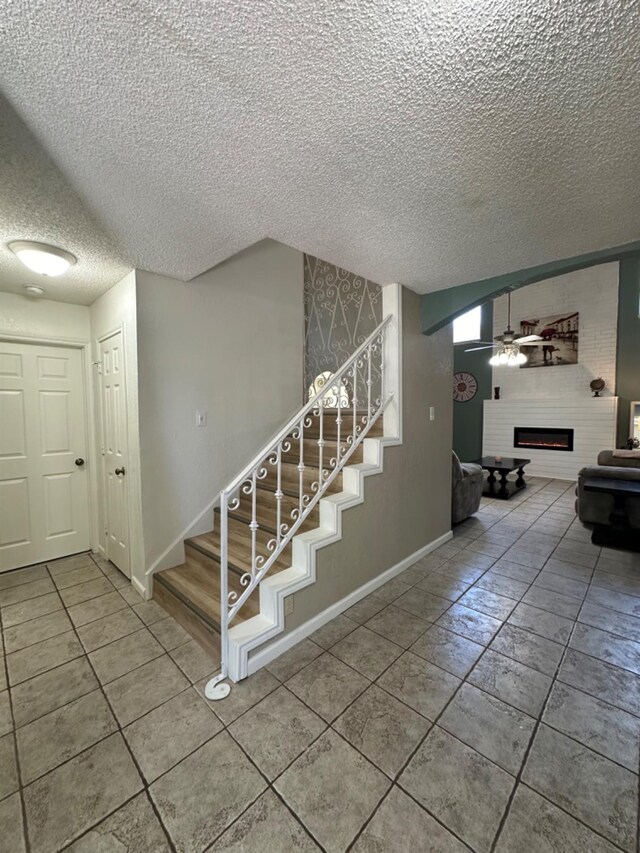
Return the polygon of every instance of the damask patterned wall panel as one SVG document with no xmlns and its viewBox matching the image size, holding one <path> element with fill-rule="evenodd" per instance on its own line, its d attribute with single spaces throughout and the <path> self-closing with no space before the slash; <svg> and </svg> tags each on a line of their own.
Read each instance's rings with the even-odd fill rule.
<svg viewBox="0 0 640 853">
<path fill-rule="evenodd" d="M 382 299 L 380 286 L 368 280 L 310 255 L 304 255 L 305 361 L 305 389 L 307 394 L 310 387 L 321 374 L 333 374 L 382 321 Z"/>
</svg>

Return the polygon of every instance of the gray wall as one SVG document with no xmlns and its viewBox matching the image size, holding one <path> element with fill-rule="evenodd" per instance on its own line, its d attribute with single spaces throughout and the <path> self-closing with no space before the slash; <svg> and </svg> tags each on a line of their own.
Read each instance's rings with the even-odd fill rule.
<svg viewBox="0 0 640 853">
<path fill-rule="evenodd" d="M 451 384 L 452 362 L 451 328 L 447 328 L 429 337 L 422 334 L 420 322 L 420 296 L 404 288 L 402 292 L 403 330 L 403 445 L 384 449 L 384 473 L 366 478 L 364 503 L 342 513 L 342 540 L 317 551 L 317 582 L 295 595 L 294 611 L 286 620 L 287 631 L 297 627 L 359 587 L 451 529 L 450 501 L 452 406 Z M 429 422 L 429 406 L 436 406 L 436 421 Z"/>
<path fill-rule="evenodd" d="M 622 447 L 629 436 L 630 409 L 628 404 L 633 400 L 640 400 L 640 310 L 640 258 L 621 260 L 619 267 L 618 326 L 616 369 L 616 392 L 619 398 L 618 406 L 617 445 Z"/>
<path fill-rule="evenodd" d="M 216 494 L 253 458 L 260 448 L 299 407 L 303 362 L 303 260 L 300 252 L 272 241 L 262 241 L 192 281 L 184 282 L 149 273 L 137 272 L 139 402 L 144 538 L 147 569 L 198 516 Z M 196 410 L 207 411 L 207 427 L 196 427 Z"/>
<path fill-rule="evenodd" d="M 453 402 L 453 448 L 462 461 L 471 461 L 482 456 L 483 424 L 483 401 L 492 397 L 492 368 L 488 363 L 493 351 L 485 350 L 477 352 L 465 353 L 465 349 L 474 345 L 470 343 L 454 346 L 453 372 L 466 371 L 474 375 L 478 384 L 478 392 L 469 402 Z M 493 341 L 493 303 L 489 302 L 482 305 L 481 332 L 481 341 Z"/>
<path fill-rule="evenodd" d="M 317 376 L 323 372 L 334 373 L 376 328 L 382 320 L 382 299 L 380 286 L 334 265 L 309 255 L 304 255 L 305 366 L 305 395 Z"/>
</svg>

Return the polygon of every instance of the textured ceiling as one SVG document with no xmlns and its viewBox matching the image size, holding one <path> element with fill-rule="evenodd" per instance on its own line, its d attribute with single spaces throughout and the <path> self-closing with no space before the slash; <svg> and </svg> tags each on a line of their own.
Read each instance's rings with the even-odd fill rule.
<svg viewBox="0 0 640 853">
<path fill-rule="evenodd" d="M 381 282 L 398 280 L 419 291 L 430 291 L 640 238 L 640 3 L 635 0 L 377 0 L 112 0 L 108 3 L 72 3 L 67 0 L 0 0 L 0 86 L 127 258 L 140 267 L 187 280 L 266 235 Z"/>
<path fill-rule="evenodd" d="M 35 284 L 46 288 L 46 298 L 86 305 L 90 304 L 107 289 L 124 276 L 131 266 L 125 264 L 122 253 L 118 253 L 88 210 L 6 101 L 0 98 L 0 291 L 24 293 L 24 285 Z M 59 246 L 75 254 L 79 261 L 61 278 L 48 278 L 29 271 L 6 246 L 10 241 L 27 239 Z"/>
</svg>

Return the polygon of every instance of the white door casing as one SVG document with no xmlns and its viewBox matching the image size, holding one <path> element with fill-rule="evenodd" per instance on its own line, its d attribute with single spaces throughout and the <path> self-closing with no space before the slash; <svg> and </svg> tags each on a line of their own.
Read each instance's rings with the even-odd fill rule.
<svg viewBox="0 0 640 853">
<path fill-rule="evenodd" d="M 0 341 L 0 572 L 90 549 L 90 515 L 87 464 L 86 409 L 82 353 L 81 349 Z"/>
<path fill-rule="evenodd" d="M 126 576 L 131 577 L 129 535 L 128 491 L 126 475 L 129 464 L 128 451 L 126 388 L 123 334 L 120 330 L 101 340 L 100 349 L 101 442 L 103 463 L 105 544 L 106 555 Z"/>
</svg>

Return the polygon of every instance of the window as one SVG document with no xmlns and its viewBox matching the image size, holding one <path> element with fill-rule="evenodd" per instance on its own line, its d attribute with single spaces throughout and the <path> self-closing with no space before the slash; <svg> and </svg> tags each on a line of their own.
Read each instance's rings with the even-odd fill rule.
<svg viewBox="0 0 640 853">
<path fill-rule="evenodd" d="M 335 386 L 332 388 L 333 394 L 327 394 L 324 399 L 324 405 L 328 408 L 347 408 L 349 405 L 349 396 L 346 387 L 341 383 L 339 387 Z M 308 393 L 308 399 L 311 399 L 324 388 L 325 384 L 331 378 L 332 373 L 325 371 L 317 376 L 313 383 L 309 386 Z"/>
<path fill-rule="evenodd" d="M 480 341 L 481 312 L 482 306 L 479 306 L 458 317 L 453 322 L 453 343 L 459 343 L 475 341 Z"/>
</svg>

